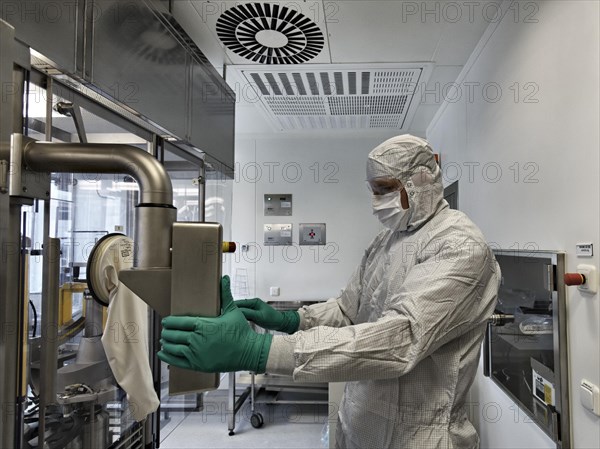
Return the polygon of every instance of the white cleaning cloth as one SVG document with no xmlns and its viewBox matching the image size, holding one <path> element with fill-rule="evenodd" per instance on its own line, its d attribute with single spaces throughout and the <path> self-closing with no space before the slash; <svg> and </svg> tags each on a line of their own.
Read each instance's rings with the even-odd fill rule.
<svg viewBox="0 0 600 449">
<path fill-rule="evenodd" d="M 130 415 L 137 421 L 142 421 L 149 414 L 157 410 L 160 402 L 153 387 L 152 375 L 149 362 L 148 325 L 148 306 L 128 288 L 118 280 L 119 270 L 131 268 L 133 241 L 125 236 L 115 236 L 108 244 L 97 250 L 102 250 L 96 265 L 98 278 L 104 280 L 104 286 L 109 294 L 108 317 L 104 333 L 101 340 L 113 373 L 117 381 L 127 394 Z"/>
</svg>

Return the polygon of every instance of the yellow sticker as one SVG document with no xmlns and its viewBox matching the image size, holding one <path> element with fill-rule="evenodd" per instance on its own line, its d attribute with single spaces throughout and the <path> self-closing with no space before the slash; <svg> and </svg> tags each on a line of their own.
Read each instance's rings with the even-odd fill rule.
<svg viewBox="0 0 600 449">
<path fill-rule="evenodd" d="M 546 384 L 544 384 L 544 390 L 545 400 L 546 404 L 550 405 L 554 405 L 552 401 L 552 388 L 550 385 Z"/>
</svg>

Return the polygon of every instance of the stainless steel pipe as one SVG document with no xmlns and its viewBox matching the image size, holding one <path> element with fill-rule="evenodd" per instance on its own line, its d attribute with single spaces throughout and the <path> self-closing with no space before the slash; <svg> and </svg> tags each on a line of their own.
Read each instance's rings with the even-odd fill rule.
<svg viewBox="0 0 600 449">
<path fill-rule="evenodd" d="M 43 172 L 88 173 L 121 173 L 130 175 L 135 179 L 140 188 L 140 200 L 141 204 L 165 205 L 172 206 L 173 202 L 172 187 L 170 179 L 164 167 L 150 154 L 134 146 L 118 144 L 98 144 L 56 143 L 31 141 L 26 143 L 23 153 L 25 165 L 33 171 Z"/>
<path fill-rule="evenodd" d="M 45 231 L 43 254 L 43 276 L 42 311 L 42 345 L 40 373 L 44 374 L 40 376 L 41 382 L 39 411 L 39 447 L 44 447 L 46 424 L 45 414 L 47 405 L 56 404 L 56 384 L 58 364 L 58 331 L 59 297 L 60 253 L 60 239 L 49 237 L 49 200 L 45 200 L 44 207 Z"/>
<path fill-rule="evenodd" d="M 177 209 L 174 207 L 153 207 L 142 203 L 136 207 L 134 239 L 135 244 L 134 257 L 134 267 L 139 268 L 150 268 L 171 267 L 172 230 L 172 227 L 177 217 Z"/>
<path fill-rule="evenodd" d="M 172 183 L 166 169 L 150 154 L 136 147 L 128 145 L 64 143 L 54 143 L 30 141 L 25 143 L 23 151 L 23 161 L 29 169 L 39 172 L 95 173 L 117 173 L 128 174 L 136 180 L 140 188 L 140 203 L 136 208 L 134 266 L 141 268 L 170 267 L 171 227 L 176 218 L 176 209 L 173 205 Z"/>
</svg>

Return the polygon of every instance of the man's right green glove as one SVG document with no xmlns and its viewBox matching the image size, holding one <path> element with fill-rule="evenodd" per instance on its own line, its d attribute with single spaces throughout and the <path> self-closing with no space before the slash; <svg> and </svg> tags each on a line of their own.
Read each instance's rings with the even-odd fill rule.
<svg viewBox="0 0 600 449">
<path fill-rule="evenodd" d="M 260 299 L 256 298 L 236 301 L 235 304 L 248 320 L 253 322 L 265 329 L 273 330 L 292 334 L 298 330 L 300 322 L 300 317 L 297 311 L 288 311 L 282 312 L 275 309 Z"/>
</svg>

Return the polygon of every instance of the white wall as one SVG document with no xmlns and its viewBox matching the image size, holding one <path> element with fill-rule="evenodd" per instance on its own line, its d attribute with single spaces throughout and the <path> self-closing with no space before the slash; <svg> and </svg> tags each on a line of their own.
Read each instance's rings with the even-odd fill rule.
<svg viewBox="0 0 600 449">
<path fill-rule="evenodd" d="M 463 90 L 455 102 L 443 109 L 429 127 L 427 136 L 437 150 L 441 152 L 446 182 L 457 178 L 456 166 L 463 168 L 459 183 L 459 205 L 482 229 L 488 240 L 506 248 L 522 248 L 528 244 L 542 249 L 567 251 L 567 271 L 573 271 L 578 263 L 599 264 L 600 243 L 599 130 L 599 3 L 595 1 L 548 1 L 529 3 L 539 8 L 531 18 L 533 23 L 524 22 L 524 14 L 515 21 L 515 11 L 524 12 L 525 2 L 510 5 L 506 15 L 490 36 L 483 36 L 481 53 L 475 54 L 458 81 Z M 585 410 L 579 403 L 579 383 L 582 377 L 600 385 L 600 309 L 598 296 L 583 296 L 573 287 L 568 292 L 568 310 L 573 448 L 600 448 L 600 419 Z M 487 379 L 479 376 L 473 389 L 473 400 L 477 402 L 482 447 L 495 448 L 554 447 L 551 441 L 533 424 L 529 423 L 499 389 Z M 593 259 L 578 258 L 575 254 L 576 242 L 593 242 L 595 251 Z M 498 422 L 494 416 L 481 419 L 485 404 L 498 404 L 503 415 Z M 480 83 L 470 98 L 465 83 Z M 503 95 L 497 102 L 494 97 L 499 85 Z M 486 98 L 481 89 L 488 83 L 488 89 Z M 503 170 L 499 178 L 496 173 L 498 166 Z M 468 165 L 475 167 L 469 174 Z"/>
<path fill-rule="evenodd" d="M 313 135 L 241 136 L 236 141 L 236 177 L 233 188 L 233 239 L 240 244 L 254 243 L 246 254 L 238 250 L 232 267 L 234 297 L 246 296 L 236 286 L 236 268 L 247 269 L 249 297 L 256 296 L 266 300 L 317 300 L 335 296 L 346 284 L 352 272 L 359 262 L 366 247 L 379 229 L 379 223 L 372 214 L 370 196 L 365 183 L 366 156 L 370 150 L 393 134 L 370 134 L 334 135 L 320 131 Z M 269 223 L 293 223 L 293 247 L 264 247 L 263 225 Z M 264 217 L 263 212 L 263 195 L 268 193 L 293 194 L 293 215 L 289 217 Z M 312 222 L 327 223 L 327 246 L 298 246 L 298 224 Z M 269 297 L 269 286 L 280 286 L 281 297 Z"/>
</svg>

